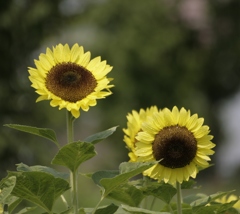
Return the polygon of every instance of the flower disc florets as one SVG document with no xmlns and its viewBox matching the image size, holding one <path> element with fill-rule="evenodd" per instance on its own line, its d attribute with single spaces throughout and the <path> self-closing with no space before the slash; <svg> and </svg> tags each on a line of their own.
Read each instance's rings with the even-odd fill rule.
<svg viewBox="0 0 240 214">
<path fill-rule="evenodd" d="M 192 133 L 188 131 L 186 127 L 181 127 L 177 125 L 174 126 L 166 127 L 161 130 L 155 137 L 152 148 L 153 150 L 153 156 L 154 156 L 156 160 L 161 160 L 161 165 L 165 166 L 166 167 L 174 169 L 175 168 L 180 168 L 185 166 L 189 164 L 194 158 L 196 154 L 197 150 L 197 142 Z"/>
</svg>

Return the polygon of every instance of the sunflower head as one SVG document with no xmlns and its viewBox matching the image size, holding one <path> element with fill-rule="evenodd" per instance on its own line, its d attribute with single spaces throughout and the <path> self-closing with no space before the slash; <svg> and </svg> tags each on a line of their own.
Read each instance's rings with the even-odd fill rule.
<svg viewBox="0 0 240 214">
<path fill-rule="evenodd" d="M 156 106 L 152 106 L 152 107 L 145 109 L 147 110 L 142 109 L 138 112 L 134 110 L 130 113 L 127 115 L 127 128 L 124 128 L 123 131 L 125 133 L 123 141 L 126 143 L 128 150 L 129 148 L 129 152 L 128 154 L 131 162 L 133 162 L 137 160 L 137 156 L 135 154 L 135 145 L 137 141 L 136 139 L 136 135 L 137 135 L 140 130 L 141 132 L 141 126 L 143 122 L 147 119 L 147 117 L 151 116 L 153 113 L 158 111 Z"/>
<path fill-rule="evenodd" d="M 90 52 L 84 53 L 83 47 L 76 44 L 70 49 L 68 44 L 62 45 L 61 43 L 52 49 L 47 48 L 46 53 L 39 56 L 39 60 L 35 60 L 36 68 L 29 68 L 29 78 L 32 83 L 32 87 L 36 89 L 36 93 L 40 95 L 36 101 L 51 100 L 50 105 L 53 107 L 59 106 L 59 109 L 65 108 L 72 113 L 72 115 L 77 119 L 80 115 L 80 108 L 85 111 L 88 111 L 89 107 L 96 105 L 96 100 L 104 98 L 111 94 L 110 88 L 114 86 L 109 84 L 112 79 L 105 77 L 112 69 L 105 61 L 101 61 L 101 57 L 97 57 L 91 60 L 90 57 Z"/>
<path fill-rule="evenodd" d="M 174 184 L 178 182 L 182 183 L 182 181 L 187 180 L 191 177 L 195 178 L 199 168 L 205 168 L 209 166 L 208 160 L 210 160 L 209 155 L 215 154 L 212 148 L 216 145 L 211 142 L 213 136 L 209 135 L 209 126 L 203 125 L 204 119 L 202 118 L 198 118 L 198 114 L 190 115 L 190 111 L 187 111 L 183 108 L 179 109 L 175 106 L 172 111 L 166 108 L 157 112 L 154 112 L 144 123 L 143 121 L 141 128 L 143 130 L 138 133 L 136 138 L 138 142 L 135 145 L 135 153 L 138 161 L 158 161 L 160 162 L 144 172 L 144 175 L 150 176 L 152 179 L 163 180 L 168 183 Z"/>
</svg>

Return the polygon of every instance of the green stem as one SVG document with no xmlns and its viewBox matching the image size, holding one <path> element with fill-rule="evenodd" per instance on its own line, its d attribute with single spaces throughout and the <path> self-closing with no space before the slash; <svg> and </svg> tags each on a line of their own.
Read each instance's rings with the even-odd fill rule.
<svg viewBox="0 0 240 214">
<path fill-rule="evenodd" d="M 178 182 L 176 182 L 177 194 L 177 212 L 178 214 L 182 214 L 182 197 L 181 188 L 181 184 Z"/>
<path fill-rule="evenodd" d="M 150 210 L 152 210 L 154 205 L 156 201 L 156 197 L 154 197 L 150 206 Z"/>
<path fill-rule="evenodd" d="M 67 210 L 69 208 L 68 203 L 64 196 L 63 195 L 59 196 L 61 197 L 63 203 L 65 204 Z"/>
<path fill-rule="evenodd" d="M 72 143 L 74 140 L 74 127 L 73 129 L 74 118 L 71 113 L 72 112 L 67 111 L 67 135 L 68 143 Z"/>
<path fill-rule="evenodd" d="M 78 170 L 74 171 L 75 172 L 70 171 L 70 182 L 72 197 L 72 202 L 73 212 L 74 214 L 78 214 L 78 179 Z M 73 125 L 74 121 L 75 118 L 72 116 L 71 112 L 67 111 L 67 133 L 68 143 L 73 143 L 74 141 L 74 129 Z"/>
<path fill-rule="evenodd" d="M 168 204 L 168 208 L 169 208 L 171 214 L 174 214 L 174 212 L 170 204 Z"/>
<path fill-rule="evenodd" d="M 92 212 L 92 214 L 96 214 L 94 213 L 98 210 L 97 209 L 101 203 L 104 198 L 103 194 L 101 198 L 95 207 Z"/>
</svg>

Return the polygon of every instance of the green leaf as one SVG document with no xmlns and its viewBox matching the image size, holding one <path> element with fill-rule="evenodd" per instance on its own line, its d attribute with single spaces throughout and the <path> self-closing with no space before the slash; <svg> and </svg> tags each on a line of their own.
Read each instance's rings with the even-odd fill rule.
<svg viewBox="0 0 240 214">
<path fill-rule="evenodd" d="M 97 133 L 88 137 L 83 140 L 85 142 L 86 142 L 90 143 L 95 144 L 105 139 L 111 135 L 115 132 L 118 126 L 114 126 L 116 127 L 113 127 L 104 131 Z"/>
<path fill-rule="evenodd" d="M 112 178 L 104 178 L 99 181 L 100 185 L 105 189 L 103 197 L 105 197 L 116 188 L 120 185 L 124 183 L 129 179 L 139 174 L 149 168 L 155 164 L 157 163 L 153 162 L 149 162 L 141 163 L 138 162 L 134 163 L 129 162 L 125 163 L 122 163 L 119 168 L 120 168 L 120 172 L 122 173 Z"/>
<path fill-rule="evenodd" d="M 8 202 L 5 204 L 8 204 L 8 209 L 9 213 L 12 213 L 15 208 L 16 208 L 22 201 L 23 200 L 15 196 L 9 196 Z"/>
<path fill-rule="evenodd" d="M 198 193 L 196 194 L 192 194 L 187 196 L 183 198 L 183 201 L 188 204 L 191 204 L 193 202 L 199 200 L 197 199 L 202 199 L 206 197 L 207 197 L 207 195 L 202 193 Z"/>
<path fill-rule="evenodd" d="M 117 214 L 169 214 L 169 212 L 161 212 L 151 211 L 146 209 L 134 207 L 132 207 L 125 205 L 121 205 L 121 207 L 114 213 Z"/>
<path fill-rule="evenodd" d="M 183 181 L 181 185 L 181 189 L 192 189 L 196 183 L 196 181 L 192 179 L 187 180 L 189 181 Z"/>
<path fill-rule="evenodd" d="M 91 177 L 93 178 L 91 179 L 95 182 L 94 183 L 100 186 L 101 184 L 100 185 L 100 180 L 104 178 L 112 178 L 118 175 L 119 175 L 119 171 L 118 170 L 114 170 L 110 171 L 111 170 L 107 170 L 105 171 L 100 171 L 93 173 Z"/>
<path fill-rule="evenodd" d="M 12 177 L 8 177 L 6 180 L 5 178 L 5 181 L 1 188 L 0 199 L 0 203 L 5 204 L 6 202 L 6 200 L 10 195 L 12 191 L 15 186 L 16 182 L 16 178 L 15 176 L 11 176 Z"/>
<path fill-rule="evenodd" d="M 154 162 L 124 162 L 120 164 L 119 168 L 120 174 L 123 174 L 137 170 L 138 171 L 140 172 L 138 174 L 144 171 L 157 163 L 159 162 L 155 161 L 152 161 Z M 144 168 L 146 167 L 146 169 L 142 169 Z"/>
<path fill-rule="evenodd" d="M 202 196 L 201 198 L 194 201 L 190 204 L 192 207 L 193 213 L 199 214 L 206 213 L 216 213 L 218 210 L 217 214 L 223 212 L 231 207 L 235 202 L 226 203 L 226 205 L 222 206 L 222 204 L 217 203 L 214 201 L 218 198 L 224 197 L 223 196 L 233 192 L 234 191 L 230 191 L 226 192 L 220 192 L 207 196 L 202 194 L 197 196 Z"/>
<path fill-rule="evenodd" d="M 53 142 L 59 147 L 59 144 L 57 140 L 55 132 L 51 129 L 44 128 L 40 128 L 28 126 L 15 124 L 5 124 L 4 126 L 18 130 L 24 132 L 39 136 L 47 139 Z"/>
<path fill-rule="evenodd" d="M 162 182 L 161 183 L 155 182 L 147 182 L 142 188 L 143 193 L 146 195 L 151 195 L 157 198 L 158 198 L 168 204 L 169 204 L 173 197 L 177 192 L 177 191 L 172 185 Z"/>
<path fill-rule="evenodd" d="M 177 204 L 175 203 L 170 203 L 170 208 L 169 205 L 167 205 L 160 211 L 164 211 L 167 212 L 165 211 L 172 213 L 177 213 Z M 191 206 L 188 204 L 182 203 L 182 207 L 181 211 L 182 209 L 182 214 L 193 214 Z M 205 214 L 207 214 L 206 212 Z"/>
<path fill-rule="evenodd" d="M 228 203 L 222 204 L 220 204 L 220 206 L 217 211 L 219 212 L 217 213 L 225 213 L 228 212 L 226 213 L 230 214 L 230 210 L 231 212 L 235 212 L 235 209 L 232 209 L 233 205 L 239 200 L 235 200 Z"/>
<path fill-rule="evenodd" d="M 110 205 L 100 207 L 96 210 L 95 214 L 114 214 L 118 208 L 118 206 L 114 204 L 110 204 Z M 79 213 L 80 214 L 92 214 L 94 209 L 92 208 L 80 208 Z"/>
<path fill-rule="evenodd" d="M 223 197 L 223 196 L 228 194 L 234 191 L 229 191 L 227 192 L 220 192 L 213 194 L 209 196 L 205 196 L 205 198 L 203 194 L 203 198 L 198 199 L 192 202 L 190 205 L 196 210 L 198 209 L 198 207 L 204 206 L 211 202 L 215 201 L 218 198 Z"/>
<path fill-rule="evenodd" d="M 113 204 L 110 204 L 110 205 L 103 207 L 98 208 L 96 212 L 94 213 L 97 214 L 114 214 L 115 212 L 118 208 L 119 207 Z"/>
<path fill-rule="evenodd" d="M 56 178 L 68 179 L 70 174 L 66 173 L 59 172 L 52 168 L 44 166 L 39 165 L 33 166 L 29 166 L 25 164 L 21 163 L 19 164 L 17 164 L 17 171 L 26 172 L 37 171 L 41 172 L 45 172 L 52 175 Z"/>
<path fill-rule="evenodd" d="M 59 214 L 72 214 L 73 213 L 73 209 L 71 208 L 69 209 L 64 211 Z"/>
<path fill-rule="evenodd" d="M 219 212 L 215 212 L 218 210 L 218 205 L 215 205 L 211 206 L 204 206 L 200 207 L 196 210 L 197 209 L 193 209 L 192 213 L 195 214 L 207 214 L 205 213 L 209 214 L 213 214 L 217 213 L 220 214 Z"/>
<path fill-rule="evenodd" d="M 21 203 L 22 199 L 19 199 L 18 197 L 11 195 L 11 193 L 15 186 L 16 182 L 16 178 L 15 176 L 11 176 L 11 177 L 4 178 L 2 181 L 1 187 L 0 200 L 0 204 L 6 204 L 8 207 L 9 214 L 10 213 Z"/>
<path fill-rule="evenodd" d="M 61 148 L 56 155 L 52 161 L 52 165 L 53 164 L 64 166 L 71 170 L 73 172 L 75 172 L 80 165 L 82 163 L 95 156 L 96 154 L 94 146 L 92 144 L 84 142 L 75 142 L 68 144 Z"/>
<path fill-rule="evenodd" d="M 18 214 L 23 214 L 30 213 L 34 213 L 32 211 L 36 209 L 38 207 L 27 207 L 18 212 Z"/>
<path fill-rule="evenodd" d="M 55 213 L 55 212 L 52 214 L 73 214 L 73 208 L 69 208 L 71 209 L 68 209 L 64 211 L 63 211 L 60 213 Z M 44 214 L 50 214 L 48 213 L 41 213 Z M 80 214 L 81 214 L 81 212 L 77 213 Z"/>
<path fill-rule="evenodd" d="M 127 184 L 123 184 L 114 189 L 113 191 L 109 193 L 107 197 L 121 202 L 128 205 L 133 206 L 138 206 L 145 196 L 143 195 L 142 191 L 137 188 L 134 186 Z"/>
<path fill-rule="evenodd" d="M 16 183 L 13 190 L 12 190 L 11 194 L 18 197 L 29 201 L 41 207 L 47 211 L 51 211 L 52 209 L 53 204 L 56 199 L 67 190 L 69 189 L 69 185 L 68 182 L 63 179 L 59 178 L 55 178 L 54 176 L 44 172 L 9 172 L 8 175 L 9 177 L 14 176 L 16 177 Z"/>
</svg>

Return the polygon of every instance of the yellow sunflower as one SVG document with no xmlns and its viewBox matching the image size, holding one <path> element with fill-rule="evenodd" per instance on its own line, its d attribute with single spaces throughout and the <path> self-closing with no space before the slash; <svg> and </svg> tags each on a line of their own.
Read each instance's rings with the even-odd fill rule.
<svg viewBox="0 0 240 214">
<path fill-rule="evenodd" d="M 143 174 L 159 181 L 164 180 L 164 182 L 169 183 L 174 185 L 177 182 L 181 183 L 185 180 L 187 181 L 190 177 L 195 178 L 199 168 L 205 168 L 209 166 L 208 160 L 210 161 L 209 155 L 215 154 L 212 148 L 216 145 L 211 142 L 213 136 L 209 135 L 209 126 L 203 125 L 204 119 L 198 117 L 197 113 L 191 116 L 189 111 L 187 111 L 183 108 L 179 109 L 175 106 L 172 111 L 166 108 L 157 112 L 154 112 L 152 116 L 147 118 L 149 119 L 141 125 L 142 131 L 137 134 L 136 138 L 138 142 L 135 145 L 135 153 L 138 158 L 138 161 L 158 161 L 160 162 L 144 172 Z"/>
<path fill-rule="evenodd" d="M 154 113 L 152 112 L 157 112 L 158 110 L 156 106 L 152 106 L 152 107 L 145 109 L 147 110 L 142 109 L 138 112 L 134 110 L 130 113 L 127 115 L 127 128 L 122 130 L 125 134 L 123 139 L 127 146 L 130 152 L 128 154 L 130 158 L 130 161 L 133 162 L 137 160 L 137 156 L 135 154 L 135 148 L 136 138 L 135 138 L 137 134 L 141 129 L 141 125 L 147 118 L 147 117 L 152 115 Z"/>
<path fill-rule="evenodd" d="M 109 84 L 112 79 L 105 77 L 112 69 L 105 61 L 101 61 L 101 57 L 97 57 L 91 60 L 90 57 L 91 56 L 90 52 L 84 53 L 83 47 L 76 44 L 70 49 L 68 44 L 63 45 L 59 44 L 51 50 L 47 47 L 46 54 L 40 53 L 39 60 L 35 60 L 36 68 L 29 68 L 29 78 L 32 83 L 32 87 L 36 89 L 36 93 L 40 95 L 36 101 L 51 100 L 50 105 L 53 107 L 59 106 L 59 109 L 66 108 L 77 119 L 80 115 L 80 108 L 85 111 L 89 111 L 89 106 L 96 106 L 96 99 L 104 98 L 111 94 L 110 88 L 114 86 Z"/>
</svg>

